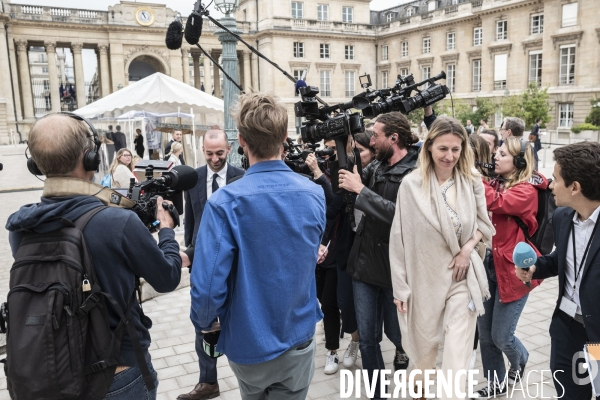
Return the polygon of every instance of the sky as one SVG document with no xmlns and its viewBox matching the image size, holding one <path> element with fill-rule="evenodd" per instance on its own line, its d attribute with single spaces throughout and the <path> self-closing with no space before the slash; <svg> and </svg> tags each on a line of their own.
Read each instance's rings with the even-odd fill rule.
<svg viewBox="0 0 600 400">
<path fill-rule="evenodd" d="M 12 3 L 45 6 L 52 6 L 68 8 L 89 9 L 106 11 L 109 7 L 120 2 L 117 0 L 84 0 L 86 1 L 78 0 L 11 0 Z M 182 15 L 187 15 L 192 10 L 195 0 L 145 0 L 144 3 L 166 4 L 171 9 L 181 12 Z M 372 10 L 381 10 L 389 8 L 399 4 L 406 3 L 413 0 L 372 0 L 370 6 Z M 215 17 L 221 15 L 216 12 L 212 12 L 211 16 Z M 205 4 L 211 1 L 203 0 Z M 142 1 L 137 1 L 141 3 Z"/>
</svg>

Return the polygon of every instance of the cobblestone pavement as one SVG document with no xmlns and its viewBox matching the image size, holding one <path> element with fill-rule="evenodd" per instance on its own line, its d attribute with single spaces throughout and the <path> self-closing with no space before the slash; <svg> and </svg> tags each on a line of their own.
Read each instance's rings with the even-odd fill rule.
<svg viewBox="0 0 600 400">
<path fill-rule="evenodd" d="M 176 291 L 153 299 L 144 303 L 144 309 L 154 322 L 151 332 L 153 342 L 150 349 L 154 366 L 158 373 L 160 383 L 158 389 L 158 399 L 175 399 L 179 394 L 189 392 L 198 381 L 199 373 L 194 344 L 195 336 L 189 317 L 190 299 L 188 286 Z M 555 393 L 549 369 L 550 341 L 548 329 L 558 290 L 556 279 L 549 279 L 531 293 L 517 327 L 517 335 L 530 352 L 529 360 L 526 371 L 528 375 L 527 386 L 517 386 L 508 398 L 521 399 L 534 399 L 551 398 Z M 23 146 L 0 146 L 0 160 L 4 165 L 4 170 L 0 172 L 0 220 L 4 225 L 9 215 L 22 205 L 38 201 L 41 194 L 40 190 L 29 190 L 30 188 L 41 187 L 41 183 L 27 172 Z M 309 391 L 309 399 L 340 399 L 340 372 L 331 376 L 323 373 L 326 353 L 321 322 L 316 326 L 317 355 L 315 360 L 316 370 Z M 240 399 L 237 381 L 224 356 L 218 359 L 218 374 L 222 400 Z M 8 243 L 8 232 L 0 228 L 0 302 L 6 298 L 10 266 L 13 262 Z M 385 338 L 381 345 L 387 369 L 393 369 L 394 346 Z M 0 400 L 9 398 L 6 388 L 6 378 L 0 373 Z M 553 163 L 549 162 L 541 171 L 550 177 Z M 347 337 L 340 342 L 340 357 L 349 343 Z M 477 369 L 481 370 L 481 357 L 478 351 Z M 354 369 L 361 369 L 361 359 L 359 358 Z M 367 398 L 362 389 L 363 398 Z M 477 380 L 483 381 L 480 375 Z"/>
</svg>

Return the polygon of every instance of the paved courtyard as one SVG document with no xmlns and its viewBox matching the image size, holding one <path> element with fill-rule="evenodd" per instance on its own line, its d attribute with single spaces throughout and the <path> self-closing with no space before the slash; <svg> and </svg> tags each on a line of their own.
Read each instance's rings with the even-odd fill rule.
<svg viewBox="0 0 600 400">
<path fill-rule="evenodd" d="M 150 350 L 154 366 L 158 373 L 160 383 L 158 389 L 158 399 L 174 399 L 180 394 L 190 391 L 198 381 L 198 365 L 194 345 L 195 335 L 189 317 L 190 299 L 188 286 L 174 292 L 155 298 L 144 303 L 144 310 L 154 323 L 150 332 L 153 340 Z M 517 387 L 513 394 L 509 389 L 509 398 L 520 399 L 533 399 L 552 398 L 555 394 L 549 369 L 550 341 L 548 329 L 558 290 L 556 279 L 549 279 L 531 293 L 518 325 L 517 334 L 529 351 L 527 387 Z M 0 146 L 0 163 L 4 163 L 4 170 L 0 172 L 0 222 L 4 225 L 9 215 L 22 205 L 38 201 L 41 194 L 42 183 L 28 172 L 25 163 L 24 146 Z M 309 399 L 340 399 L 340 372 L 331 376 L 323 373 L 325 352 L 322 324 L 318 323 L 316 336 L 317 350 L 315 374 L 309 392 Z M 13 261 L 8 244 L 8 231 L 0 228 L 0 301 L 5 301 L 8 288 L 9 271 Z M 240 399 L 237 381 L 224 356 L 218 359 L 218 372 L 222 400 Z M 394 346 L 385 338 L 382 347 L 386 368 L 393 369 Z M 9 398 L 4 374 L 0 373 L 0 400 Z M 548 161 L 541 171 L 550 177 L 552 171 L 551 152 L 547 151 Z M 340 343 L 341 355 L 349 343 L 347 336 Z M 476 368 L 481 369 L 481 358 L 479 352 Z M 359 356 L 355 369 L 361 369 L 361 360 Z M 178 236 L 181 242 L 184 237 Z"/>
</svg>

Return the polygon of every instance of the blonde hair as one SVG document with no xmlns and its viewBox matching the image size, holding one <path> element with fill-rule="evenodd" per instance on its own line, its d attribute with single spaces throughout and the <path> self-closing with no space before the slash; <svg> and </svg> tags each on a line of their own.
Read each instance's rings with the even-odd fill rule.
<svg viewBox="0 0 600 400">
<path fill-rule="evenodd" d="M 128 152 L 131 156 L 133 161 L 133 153 L 127 148 L 123 148 L 119 150 L 118 150 L 114 157 L 109 169 L 109 173 L 112 175 L 115 171 L 116 169 L 119 165 L 123 165 L 127 167 L 130 171 L 133 171 L 133 166 L 132 168 L 133 163 L 131 161 L 128 166 L 124 164 L 120 161 L 120 157 L 126 152 Z"/>
<path fill-rule="evenodd" d="M 535 160 L 534 151 L 532 147 L 529 143 L 525 142 L 525 152 L 524 156 L 526 163 L 526 167 L 521 169 L 517 169 L 504 181 L 504 188 L 508 189 L 515 186 L 520 183 L 529 181 L 534 173 L 535 167 Z M 514 157 L 518 157 L 521 153 L 522 139 L 519 137 L 508 137 L 504 142 L 509 153 Z"/>
<path fill-rule="evenodd" d="M 167 157 L 171 155 L 173 155 L 183 148 L 183 146 L 181 143 L 174 141 L 171 146 L 171 150 L 167 155 Z"/>
<path fill-rule="evenodd" d="M 283 142 L 287 134 L 288 120 L 288 114 L 286 106 L 274 95 L 270 94 L 265 94 L 252 90 L 248 93 L 238 96 L 238 103 L 233 106 L 231 110 L 231 115 L 235 119 L 240 137 L 245 141 L 251 153 L 259 160 L 265 160 L 280 155 Z"/>
<path fill-rule="evenodd" d="M 478 179 L 480 175 L 474 171 L 474 159 L 473 152 L 468 143 L 468 136 L 465 129 L 459 121 L 450 117 L 437 117 L 431 126 L 425 139 L 419 155 L 419 169 L 423 182 L 423 188 L 427 190 L 429 187 L 429 180 L 431 172 L 434 168 L 434 162 L 430 151 L 429 150 L 437 137 L 447 134 L 452 134 L 458 136 L 461 140 L 461 150 L 458 162 L 454 168 L 454 171 L 473 180 Z"/>
</svg>

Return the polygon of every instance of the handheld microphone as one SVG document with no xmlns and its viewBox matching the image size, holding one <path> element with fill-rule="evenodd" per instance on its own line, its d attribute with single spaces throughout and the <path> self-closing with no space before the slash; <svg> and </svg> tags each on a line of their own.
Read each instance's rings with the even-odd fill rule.
<svg viewBox="0 0 600 400">
<path fill-rule="evenodd" d="M 167 47 L 171 50 L 177 50 L 181 48 L 183 37 L 183 26 L 178 17 L 177 19 L 172 22 L 169 26 L 166 33 L 165 42 Z"/>
<path fill-rule="evenodd" d="M 198 179 L 198 175 L 193 167 L 185 165 L 179 165 L 174 167 L 168 172 L 164 172 L 162 176 L 156 179 L 163 182 L 171 189 L 176 191 L 187 190 L 194 188 L 197 183 Z"/>
<path fill-rule="evenodd" d="M 202 27 L 203 20 L 201 15 L 195 11 L 190 14 L 187 20 L 184 35 L 185 39 L 190 45 L 194 45 L 198 44 L 201 35 Z"/>
<path fill-rule="evenodd" d="M 513 261 L 515 264 L 515 266 L 525 271 L 529 271 L 530 267 L 534 265 L 537 260 L 537 256 L 533 248 L 527 243 L 523 242 L 519 242 L 516 246 L 513 253 Z M 527 282 L 524 284 L 528 287 L 531 287 L 531 282 Z"/>
<path fill-rule="evenodd" d="M 237 150 L 237 152 L 238 154 L 243 156 L 244 155 L 244 151 L 243 147 L 239 146 Z"/>
<path fill-rule="evenodd" d="M 299 89 L 303 87 L 307 87 L 307 85 L 305 81 L 301 79 L 300 79 L 296 81 L 295 86 L 295 93 L 298 94 L 299 94 Z"/>
</svg>

